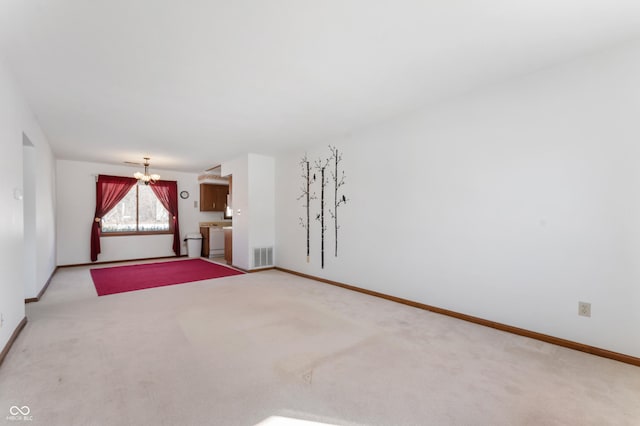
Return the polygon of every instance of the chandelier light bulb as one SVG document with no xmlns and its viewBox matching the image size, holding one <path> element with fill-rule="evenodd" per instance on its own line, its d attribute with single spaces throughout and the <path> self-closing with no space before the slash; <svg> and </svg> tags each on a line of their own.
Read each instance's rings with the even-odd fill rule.
<svg viewBox="0 0 640 426">
<path fill-rule="evenodd" d="M 135 172 L 133 176 L 137 180 L 146 185 L 150 183 L 154 183 L 160 179 L 160 175 L 156 174 L 149 174 L 149 162 L 150 158 L 144 156 L 144 173 L 139 172 Z"/>
</svg>

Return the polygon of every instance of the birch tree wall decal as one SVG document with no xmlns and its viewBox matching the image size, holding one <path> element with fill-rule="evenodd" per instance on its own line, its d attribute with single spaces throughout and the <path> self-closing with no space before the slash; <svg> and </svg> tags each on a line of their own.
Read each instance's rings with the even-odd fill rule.
<svg viewBox="0 0 640 426">
<path fill-rule="evenodd" d="M 324 162 L 321 160 L 316 160 L 314 166 L 316 170 L 320 173 L 320 183 L 321 187 L 320 204 L 320 213 L 317 213 L 316 220 L 320 221 L 321 237 L 321 268 L 324 268 L 324 247 L 326 227 L 325 222 L 325 188 L 328 183 L 328 177 L 326 173 L 326 169 L 330 163 L 330 159 L 326 159 Z"/>
<path fill-rule="evenodd" d="M 296 200 L 305 199 L 305 204 L 302 205 L 306 210 L 306 220 L 299 216 L 299 223 L 306 231 L 306 259 L 308 264 L 310 260 L 310 204 L 311 200 L 316 199 L 315 194 L 310 192 L 311 182 L 315 180 L 315 175 L 311 176 L 311 167 L 306 153 L 302 159 L 301 158 L 300 164 L 302 171 L 302 177 L 304 180 L 303 186 L 301 188 L 301 194 Z"/>
<path fill-rule="evenodd" d="M 335 249 L 334 256 L 337 257 L 338 253 L 338 232 L 339 228 L 338 221 L 338 209 L 340 205 L 345 204 L 348 200 L 345 195 L 338 196 L 339 189 L 345 184 L 345 175 L 343 170 L 340 174 L 339 171 L 339 164 L 342 160 L 342 155 L 336 147 L 329 145 L 329 149 L 331 152 L 331 156 L 329 159 L 333 164 L 333 169 L 331 172 L 331 176 L 334 183 L 334 206 L 333 210 L 329 209 L 329 213 L 334 221 L 335 241 Z"/>
</svg>

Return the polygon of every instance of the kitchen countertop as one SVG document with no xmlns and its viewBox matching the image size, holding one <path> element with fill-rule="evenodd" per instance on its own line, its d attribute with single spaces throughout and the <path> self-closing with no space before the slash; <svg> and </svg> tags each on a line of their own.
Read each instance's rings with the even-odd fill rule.
<svg viewBox="0 0 640 426">
<path fill-rule="evenodd" d="M 213 221 L 211 222 L 201 222 L 199 223 L 199 227 L 231 227 L 233 222 L 229 221 Z"/>
</svg>

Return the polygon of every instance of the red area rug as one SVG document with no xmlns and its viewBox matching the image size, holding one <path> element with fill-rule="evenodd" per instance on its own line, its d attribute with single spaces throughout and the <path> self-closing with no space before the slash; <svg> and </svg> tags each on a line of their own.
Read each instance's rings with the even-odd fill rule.
<svg viewBox="0 0 640 426">
<path fill-rule="evenodd" d="M 90 272 L 99 296 L 164 286 L 236 275 L 244 273 L 234 269 L 200 259 L 183 260 L 155 263 L 91 269 Z"/>
</svg>

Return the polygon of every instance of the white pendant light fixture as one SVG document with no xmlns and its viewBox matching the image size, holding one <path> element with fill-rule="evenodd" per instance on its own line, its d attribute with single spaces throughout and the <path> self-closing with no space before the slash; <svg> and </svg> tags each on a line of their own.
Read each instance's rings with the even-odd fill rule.
<svg viewBox="0 0 640 426">
<path fill-rule="evenodd" d="M 149 174 L 149 163 L 150 157 L 144 157 L 144 174 L 140 172 L 134 173 L 134 177 L 141 183 L 143 183 L 146 185 L 153 184 L 160 179 L 160 175 L 156 174 Z"/>
</svg>

